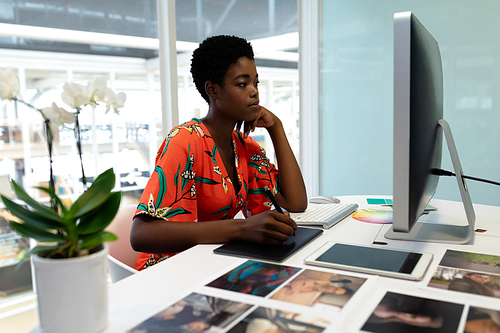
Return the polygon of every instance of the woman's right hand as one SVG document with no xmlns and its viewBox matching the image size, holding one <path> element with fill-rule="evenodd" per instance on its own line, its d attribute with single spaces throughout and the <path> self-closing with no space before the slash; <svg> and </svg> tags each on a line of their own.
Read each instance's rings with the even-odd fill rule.
<svg viewBox="0 0 500 333">
<path fill-rule="evenodd" d="M 241 221 L 237 219 L 237 223 L 241 223 L 240 231 L 235 238 L 240 240 L 271 245 L 280 245 L 293 235 L 297 227 L 296 223 L 291 219 L 288 212 L 282 214 L 271 210 L 247 218 L 247 219 Z"/>
<path fill-rule="evenodd" d="M 297 228 L 296 224 L 290 217 L 288 211 L 283 214 L 274 211 L 268 211 L 243 219 L 222 220 L 191 223 L 167 221 L 144 214 L 139 214 L 135 216 L 130 238 L 132 246 L 135 251 L 151 253 L 167 253 L 180 252 L 198 244 L 208 244 L 225 243 L 231 240 L 240 240 L 257 243 L 275 245 L 280 245 L 292 235 Z"/>
</svg>

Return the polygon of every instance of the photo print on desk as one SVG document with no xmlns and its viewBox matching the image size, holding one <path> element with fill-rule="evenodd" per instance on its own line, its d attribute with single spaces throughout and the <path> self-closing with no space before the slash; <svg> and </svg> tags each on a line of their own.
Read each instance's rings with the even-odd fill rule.
<svg viewBox="0 0 500 333">
<path fill-rule="evenodd" d="M 452 250 L 447 250 L 440 263 L 439 266 L 453 267 L 458 268 L 475 271 L 479 271 L 487 273 L 500 274 L 500 256 L 486 254 L 467 252 L 458 251 Z"/>
<path fill-rule="evenodd" d="M 18 265 L 25 253 L 30 250 L 30 239 L 22 236 L 12 229 L 8 221 L 17 219 L 14 216 L 4 209 L 0 209 L 0 298 L 23 291 L 31 289 L 33 285 L 32 276 L 32 267 L 28 264 Z"/>
<path fill-rule="evenodd" d="M 164 332 L 175 333 L 198 332 L 209 332 L 213 333 L 220 332 L 224 330 L 253 305 L 227 300 L 221 298 L 192 293 L 169 307 L 131 329 L 126 333 L 149 333 Z"/>
<path fill-rule="evenodd" d="M 468 313 L 463 333 L 481 333 L 485 332 L 492 333 L 496 333 L 500 332 L 500 311 L 483 308 L 479 307 L 475 307 L 471 306 Z"/>
<path fill-rule="evenodd" d="M 228 333 L 260 333 L 264 332 L 289 333 L 319 333 L 324 331 L 329 322 L 328 320 L 317 317 L 301 315 L 301 314 L 289 312 L 263 307 L 259 307 L 241 321 L 236 324 Z"/>
<path fill-rule="evenodd" d="M 325 310 L 342 308 L 367 279 L 353 276 L 321 271 L 306 269 L 288 282 L 270 298 L 273 299 L 318 308 Z"/>
<path fill-rule="evenodd" d="M 500 298 L 500 257 L 498 256 L 476 253 L 447 250 L 440 263 L 430 280 L 428 286 L 434 288 L 442 289 L 496 298 Z"/>
<path fill-rule="evenodd" d="M 447 333 L 453 333 L 457 332 L 464 305 L 455 303 L 418 297 L 390 292 L 387 292 L 375 309 L 362 328 L 362 331 L 378 333 L 388 332 L 395 333 L 405 333 L 410 332 L 415 333 L 424 332 Z"/>
<path fill-rule="evenodd" d="M 266 296 L 298 272 L 300 268 L 262 262 L 258 261 L 249 260 L 244 263 L 231 270 L 208 284 L 206 286 L 227 290 L 258 296 Z"/>
</svg>

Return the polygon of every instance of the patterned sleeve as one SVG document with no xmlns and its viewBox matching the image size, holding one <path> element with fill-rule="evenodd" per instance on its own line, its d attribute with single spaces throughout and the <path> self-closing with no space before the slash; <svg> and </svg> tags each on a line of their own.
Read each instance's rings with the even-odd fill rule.
<svg viewBox="0 0 500 333">
<path fill-rule="evenodd" d="M 249 167 L 248 198 L 245 211 L 244 212 L 246 217 L 253 215 L 269 210 L 272 204 L 263 192 L 266 185 L 275 194 L 279 193 L 278 170 L 269 160 L 264 149 L 256 142 L 250 138 L 245 141 L 247 152 Z"/>
<path fill-rule="evenodd" d="M 183 128 L 175 128 L 165 140 L 158 151 L 156 159 L 156 166 L 143 192 L 136 214 L 146 214 L 169 221 L 184 222 L 195 222 L 197 219 L 197 207 L 195 198 L 194 181 L 195 170 L 193 170 L 196 150 L 196 140 L 192 140 L 191 134 L 195 134 Z"/>
</svg>

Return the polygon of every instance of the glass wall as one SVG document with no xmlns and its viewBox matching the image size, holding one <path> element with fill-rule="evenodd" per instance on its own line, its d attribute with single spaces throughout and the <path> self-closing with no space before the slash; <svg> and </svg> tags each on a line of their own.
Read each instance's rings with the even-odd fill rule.
<svg viewBox="0 0 500 333">
<path fill-rule="evenodd" d="M 146 60 L 139 60 L 140 64 L 132 63 L 110 72 L 88 70 L 68 71 L 62 69 L 68 66 L 62 61 L 59 67 L 47 70 L 29 67 L 37 65 L 26 62 L 20 71 L 26 75 L 20 75 L 24 89 L 21 94 L 25 100 L 38 108 L 50 106 L 54 101 L 58 106 L 70 109 L 60 100 L 64 83 L 70 79 L 74 82 L 86 85 L 87 81 L 103 75 L 108 78 L 108 86 L 117 92 L 124 92 L 128 99 L 118 115 L 99 108 L 86 107 L 81 111 L 80 120 L 84 169 L 87 180 L 91 181 L 100 173 L 109 168 L 114 168 L 117 178 L 116 189 L 123 190 L 123 202 L 138 202 L 154 164 L 157 149 L 163 139 L 161 132 L 161 104 L 158 69 L 152 72 L 147 70 Z M 5 195 L 9 187 L 8 180 L 13 179 L 22 184 L 41 202 L 48 202 L 47 193 L 35 189 L 36 185 L 48 187 L 49 173 L 49 160 L 42 118 L 38 112 L 19 103 L 3 100 L 0 104 L 1 115 L 0 119 L 1 141 L 0 177 L 5 178 L 1 192 Z M 259 67 L 261 86 L 261 103 L 274 111 L 283 120 L 290 141 L 298 155 L 298 71 L 291 69 L 272 69 Z M 83 191 L 81 166 L 75 144 L 73 125 L 54 126 L 53 170 L 58 194 L 69 202 Z M 194 117 L 204 117 L 209 107 L 197 91 L 188 72 L 180 67 L 178 76 L 179 106 L 179 118 L 182 123 Z M 0 206 L 0 230 L 5 242 L 16 246 L 1 256 L 0 265 L 0 276 L 7 279 L 7 272 L 2 270 L 2 266 L 13 268 L 11 261 L 25 250 L 29 243 L 27 239 L 22 239 L 10 230 L 6 221 L 13 218 Z M 270 158 L 274 159 L 272 145 L 265 130 L 257 130 L 252 135 L 260 144 L 268 149 Z M 32 288 L 28 264 L 18 273 L 27 278 L 25 288 Z M 4 291 L 5 296 L 18 292 L 20 288 L 3 290 L 0 283 L 0 301 Z M 85 61 L 90 64 L 95 60 L 92 56 L 85 56 Z M 51 55 L 39 53 L 40 59 Z M 22 62 L 22 51 L 17 59 Z M 117 59 L 109 57 L 110 64 Z M 0 249 L 2 240 L 0 236 Z"/>
<path fill-rule="evenodd" d="M 411 10 L 439 43 L 442 58 L 444 81 L 444 117 L 450 124 L 465 175 L 500 181 L 500 133 L 497 128 L 500 123 L 500 112 L 496 105 L 500 103 L 499 82 L 500 67 L 496 61 L 500 56 L 500 42 L 495 33 L 500 27 L 500 23 L 497 18 L 500 13 L 500 2 L 492 0 L 477 2 L 447 1 L 391 1 L 336 0 L 322 1 L 321 88 L 321 193 L 331 195 L 356 194 L 392 194 L 393 72 L 393 13 Z M 473 203 L 498 205 L 500 201 L 500 188 L 489 184 L 467 181 Z M 435 198 L 461 200 L 456 180 L 450 177 L 441 177 Z M 453 171 L 448 151 L 444 146 L 442 168 Z"/>
<path fill-rule="evenodd" d="M 160 86 L 157 51 L 67 43 L 0 37 L 0 67 L 11 67 L 16 71 L 20 80 L 22 98 L 38 108 L 48 107 L 53 103 L 70 110 L 61 99 L 64 84 L 69 81 L 84 85 L 98 76 L 106 76 L 108 86 L 116 92 L 124 92 L 127 97 L 125 104 L 118 115 L 100 108 L 85 107 L 79 116 L 82 139 L 82 155 L 86 179 L 90 181 L 106 169 L 113 167 L 117 176 L 116 190 L 123 190 L 123 202 L 137 202 L 153 168 L 157 150 L 163 140 Z M 297 31 L 297 2 L 265 0 L 252 3 L 252 26 L 239 26 L 242 13 L 248 19 L 248 4 L 241 2 L 227 2 L 213 3 L 198 1 L 177 2 L 178 39 L 196 43 L 213 34 L 234 34 L 257 42 L 256 59 L 260 82 L 261 103 L 282 118 L 291 145 L 298 158 L 299 150 L 298 116 L 299 94 L 297 61 L 289 58 L 298 45 L 281 50 L 287 57 L 266 56 L 270 44 L 264 38 Z M 146 1 L 141 5 L 135 4 L 132 12 L 121 4 L 115 13 L 111 4 L 98 4 L 90 10 L 80 3 L 49 1 L 31 7 L 22 1 L 12 0 L 0 6 L 13 15 L 0 15 L 0 22 L 15 24 L 61 28 L 153 38 L 157 36 L 155 1 Z M 0 101 L 0 193 L 12 196 L 8 182 L 10 178 L 21 184 L 41 202 L 48 202 L 47 193 L 35 189 L 36 186 L 48 186 L 49 177 L 49 159 L 42 118 L 38 112 L 21 104 L 10 101 Z M 54 135 L 53 169 L 56 180 L 56 190 L 68 203 L 83 191 L 81 167 L 74 136 L 73 125 L 52 127 Z M 0 283 L 0 301 L 4 298 L 31 288 L 30 266 L 26 264 L 16 277 L 10 277 L 10 270 L 19 257 L 29 246 L 29 241 L 16 236 L 5 222 L 12 218 L 0 202 L 0 282 L 16 280 L 22 281 L 23 287 Z M 178 61 L 178 109 L 180 122 L 204 116 L 209 108 L 196 89 L 189 74 L 189 61 Z M 266 130 L 258 130 L 251 135 L 268 150 L 269 157 L 274 160 L 274 153 Z M 198 27 L 195 35 L 181 28 L 191 24 Z M 131 20 L 136 28 L 133 34 L 126 26 Z M 50 23 L 56 17 L 66 17 L 54 26 Z M 178 59 L 186 59 L 186 55 L 179 53 Z M 9 246 L 10 252 L 1 251 Z"/>
<path fill-rule="evenodd" d="M 100 76 L 106 77 L 108 86 L 116 92 L 125 92 L 127 100 L 119 115 L 111 111 L 107 113 L 105 107 L 83 107 L 79 117 L 82 140 L 82 159 L 87 180 L 91 181 L 99 174 L 109 168 L 114 168 L 117 175 L 116 189 L 123 191 L 123 202 L 136 202 L 149 176 L 151 165 L 150 151 L 156 151 L 157 143 L 152 137 L 157 135 L 161 128 L 161 121 L 158 91 L 154 94 L 149 91 L 155 91 L 154 84 L 149 85 L 145 59 L 86 56 L 63 57 L 59 54 L 41 52 L 37 53 L 18 51 L 0 50 L 1 64 L 15 69 L 20 82 L 20 98 L 39 109 L 51 106 L 53 102 L 69 111 L 74 112 L 61 98 L 64 83 L 71 82 L 87 85 L 88 81 Z M 2 100 L 0 104 L 1 147 L 0 152 L 0 193 L 13 197 L 9 182 L 11 178 L 23 186 L 35 198 L 44 204 L 49 200 L 47 194 L 35 187 L 47 187 L 50 178 L 47 140 L 40 112 L 20 102 Z M 20 237 L 10 229 L 7 220 L 15 219 L 0 204 L 0 299 L 31 290 L 30 263 L 23 264 L 19 271 L 15 269 L 16 264 L 29 247 L 29 240 Z M 53 124 L 51 129 L 53 134 L 53 168 L 56 191 L 68 205 L 83 191 L 82 170 L 75 143 L 74 124 L 59 125 Z M 60 57 L 59 61 L 53 60 Z"/>
</svg>

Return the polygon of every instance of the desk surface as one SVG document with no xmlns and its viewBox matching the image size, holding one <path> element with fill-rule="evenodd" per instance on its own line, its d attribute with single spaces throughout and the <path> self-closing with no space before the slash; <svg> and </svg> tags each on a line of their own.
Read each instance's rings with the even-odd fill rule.
<svg viewBox="0 0 500 333">
<path fill-rule="evenodd" d="M 461 245 L 398 241 L 385 239 L 384 234 L 391 225 L 360 222 L 349 217 L 325 232 L 323 235 L 281 264 L 294 267 L 335 272 L 340 274 L 353 275 L 347 271 L 331 270 L 305 265 L 302 260 L 328 241 L 361 244 L 371 246 L 396 248 L 422 252 L 431 252 L 435 256 L 422 282 L 416 282 L 368 275 L 369 283 L 362 287 L 334 317 L 335 322 L 328 326 L 325 332 L 358 331 L 383 296 L 387 291 L 452 302 L 500 310 L 500 298 L 479 296 L 427 287 L 428 281 L 433 274 L 447 249 L 452 249 L 460 251 L 500 255 L 500 225 L 499 221 L 500 207 L 480 205 L 474 205 L 477 217 L 475 228 L 487 230 L 483 233 L 475 233 L 473 240 L 469 244 Z M 220 245 L 198 245 L 176 256 L 110 286 L 109 291 L 109 324 L 107 332 L 124 332 L 180 300 L 192 291 L 203 292 L 205 285 L 243 262 L 247 259 L 212 254 L 213 249 Z M 437 219 L 443 221 L 460 222 L 464 225 L 466 220 L 462 203 L 435 199 L 430 203 L 439 209 L 429 215 L 429 220 Z M 233 300 L 251 302 L 262 304 L 263 300 L 239 293 L 225 291 L 224 298 L 232 297 Z M 344 202 L 358 203 L 361 209 L 367 207 L 366 196 L 345 196 L 339 198 Z M 272 304 L 279 308 L 283 304 Z M 378 243 L 387 243 L 387 245 L 378 245 Z M 462 319 L 463 326 L 465 315 Z"/>
</svg>

